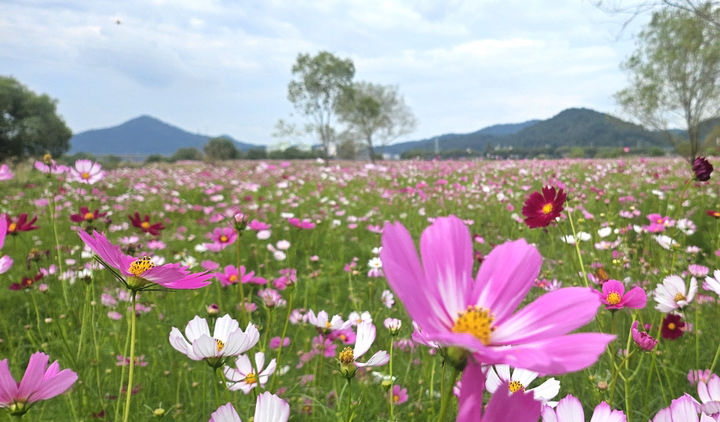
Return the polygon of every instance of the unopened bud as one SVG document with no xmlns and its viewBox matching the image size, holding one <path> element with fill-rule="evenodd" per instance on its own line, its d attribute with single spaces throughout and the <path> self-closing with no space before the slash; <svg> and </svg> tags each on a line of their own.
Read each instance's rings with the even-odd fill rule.
<svg viewBox="0 0 720 422">
<path fill-rule="evenodd" d="M 239 233 L 243 232 L 247 226 L 249 220 L 249 216 L 248 215 L 241 212 L 239 212 L 234 215 L 233 223 L 235 230 Z"/>
<path fill-rule="evenodd" d="M 154 416 L 159 418 L 164 416 L 165 414 L 165 409 L 161 408 L 157 408 L 153 410 L 153 414 Z"/>
<path fill-rule="evenodd" d="M 212 317 L 216 317 L 219 313 L 219 307 L 217 304 L 213 303 L 207 307 L 207 312 L 208 316 Z"/>
</svg>

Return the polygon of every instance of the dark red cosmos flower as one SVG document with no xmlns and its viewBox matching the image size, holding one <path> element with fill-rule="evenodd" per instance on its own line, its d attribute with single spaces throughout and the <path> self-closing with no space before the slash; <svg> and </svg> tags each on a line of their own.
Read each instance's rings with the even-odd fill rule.
<svg viewBox="0 0 720 422">
<path fill-rule="evenodd" d="M 161 230 L 165 228 L 162 223 L 157 223 L 151 224 L 149 220 L 150 220 L 150 216 L 146 214 L 142 220 L 141 219 L 139 213 L 135 212 L 133 216 L 128 216 L 134 227 L 140 228 L 143 232 L 148 233 L 154 236 L 159 235 Z"/>
<path fill-rule="evenodd" d="M 706 210 L 706 214 L 707 214 L 712 217 L 716 218 L 720 218 L 720 211 L 708 210 Z"/>
<path fill-rule="evenodd" d="M 6 214 L 5 218 L 7 222 L 7 234 L 15 235 L 21 232 L 33 230 L 37 229 L 40 227 L 32 225 L 37 221 L 37 216 L 34 216 L 31 221 L 27 221 L 28 215 L 27 213 L 21 213 L 17 219 L 18 220 L 13 221 L 10 216 Z"/>
<path fill-rule="evenodd" d="M 523 207 L 522 212 L 525 217 L 525 223 L 531 228 L 546 227 L 558 217 L 563 210 L 563 205 L 566 200 L 567 196 L 563 189 L 559 189 L 556 191 L 555 187 L 546 186 L 542 189 L 542 193 L 535 191 L 527 198 Z"/>
<path fill-rule="evenodd" d="M 80 223 L 84 221 L 91 222 L 107 215 L 107 213 L 100 213 L 97 209 L 92 212 L 85 206 L 81 206 L 79 214 L 72 214 L 70 217 L 71 221 L 78 223 Z"/>
<path fill-rule="evenodd" d="M 699 181 L 708 181 L 712 172 L 714 168 L 708 161 L 705 157 L 699 156 L 694 160 L 692 168 L 695 175 L 695 179 Z"/>
<path fill-rule="evenodd" d="M 27 277 L 23 277 L 21 283 L 12 283 L 9 287 L 10 290 L 21 290 L 29 288 L 36 282 L 43 278 L 43 273 L 38 273 L 34 278 Z"/>
<path fill-rule="evenodd" d="M 667 314 L 662 323 L 661 334 L 662 338 L 669 339 L 675 339 L 683 335 L 684 331 L 685 323 L 680 315 L 674 314 Z"/>
</svg>

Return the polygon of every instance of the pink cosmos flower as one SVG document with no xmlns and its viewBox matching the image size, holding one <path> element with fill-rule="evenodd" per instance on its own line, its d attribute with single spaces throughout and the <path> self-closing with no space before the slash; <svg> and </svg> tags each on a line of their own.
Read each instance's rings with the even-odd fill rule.
<svg viewBox="0 0 720 422">
<path fill-rule="evenodd" d="M 7 232 L 8 224 L 6 218 L 0 215 L 0 249 L 2 249 Z M 7 255 L 2 255 L 0 258 L 0 274 L 7 272 L 13 264 L 13 260 Z"/>
<path fill-rule="evenodd" d="M 2 164 L 0 167 L 0 181 L 7 180 L 11 180 L 14 176 L 13 172 L 10 169 L 7 164 Z"/>
<path fill-rule="evenodd" d="M 487 364 L 503 363 L 545 374 L 555 374 L 580 370 L 594 363 L 607 345 L 616 336 L 594 333 L 566 334 L 593 320 L 601 300 L 591 289 L 574 287 L 563 288 L 544 294 L 518 312 L 512 313 L 526 296 L 538 274 L 541 266 L 541 256 L 535 247 L 528 245 L 523 239 L 498 245 L 483 261 L 474 282 L 472 278 L 473 254 L 470 232 L 459 218 L 451 216 L 438 219 L 423 232 L 420 243 L 422 266 L 415 252 L 414 243 L 407 230 L 400 223 L 386 224 L 383 232 L 381 258 L 389 284 L 403 303 L 412 319 L 418 324 L 426 341 L 435 341 L 441 346 L 454 346 L 472 353 L 478 361 Z"/>
<path fill-rule="evenodd" d="M 717 416 L 720 411 L 720 378 L 717 374 L 712 374 L 707 382 L 704 379 L 699 381 L 697 386 L 698 396 L 702 403 L 701 407 L 703 412 Z"/>
<path fill-rule="evenodd" d="M 212 243 L 208 243 L 204 244 L 207 249 L 214 252 L 218 252 L 224 249 L 235 242 L 237 235 L 237 233 L 234 228 L 226 227 L 221 228 L 215 228 L 211 234 Z"/>
<path fill-rule="evenodd" d="M 239 270 L 231 265 L 224 267 L 224 271 L 212 274 L 217 277 L 223 287 L 226 287 L 233 284 L 242 283 L 267 284 L 267 280 L 264 278 L 255 276 L 254 271 L 247 272 L 246 268 L 241 265 Z"/>
<path fill-rule="evenodd" d="M 624 285 L 622 282 L 615 280 L 609 280 L 602 284 L 602 293 L 599 293 L 601 300 L 605 305 L 606 309 L 615 310 L 625 308 L 630 308 L 641 309 L 645 307 L 647 300 L 646 294 L 642 288 L 638 286 L 632 288 L 626 294 Z"/>
<path fill-rule="evenodd" d="M 659 411 L 653 419 L 653 422 L 713 422 L 715 419 L 703 413 L 699 419 L 698 415 L 700 408 L 699 403 L 691 396 L 686 393 L 684 395 L 672 401 L 670 406 Z"/>
<path fill-rule="evenodd" d="M 0 360 L 0 408 L 8 408 L 11 415 L 20 416 L 27 412 L 33 403 L 51 398 L 63 393 L 72 386 L 78 377 L 76 373 L 69 369 L 60 370 L 59 364 L 56 360 L 48 367 L 49 356 L 41 352 L 32 354 L 22 380 L 19 384 L 15 382 L 9 370 L 7 359 Z"/>
<path fill-rule="evenodd" d="M 650 221 L 650 225 L 646 226 L 642 228 L 651 233 L 655 233 L 662 232 L 668 227 L 673 227 L 675 222 L 668 217 L 664 217 L 659 214 L 656 213 L 647 215 L 648 220 Z"/>
<path fill-rule="evenodd" d="M 485 373 L 481 365 L 474 362 L 469 362 L 464 372 L 459 393 L 457 422 L 502 422 L 506 421 L 521 422 L 537 422 L 542 406 L 541 402 L 534 399 L 534 393 L 530 392 L 518 391 L 512 394 L 508 383 L 501 384 L 491 398 L 484 410 L 484 415 L 482 406 L 483 400 L 483 389 L 485 382 Z"/>
<path fill-rule="evenodd" d="M 187 267 L 177 264 L 167 264 L 155 266 L 149 257 L 135 258 L 124 254 L 120 247 L 109 242 L 105 235 L 93 230 L 92 236 L 80 230 L 78 234 L 88 247 L 101 259 L 106 267 L 112 269 L 118 279 L 128 288 L 132 290 L 147 290 L 159 285 L 169 289 L 195 289 L 207 286 L 211 282 L 207 281 L 214 276 L 208 273 L 190 273 Z"/>
<path fill-rule="evenodd" d="M 631 330 L 632 337 L 634 341 L 640 348 L 644 350 L 649 351 L 653 350 L 657 344 L 657 340 L 645 332 L 641 332 L 637 329 L 639 324 L 637 320 L 632 323 Z"/>
<path fill-rule="evenodd" d="M 390 394 L 390 399 L 393 404 L 397 405 L 405 403 L 408 399 L 407 388 L 403 388 L 399 385 L 394 385 Z"/>
<path fill-rule="evenodd" d="M 310 219 L 306 219 L 300 220 L 300 219 L 296 217 L 291 217 L 293 218 L 288 218 L 287 222 L 294 226 L 301 229 L 311 229 L 315 228 L 315 223 L 313 223 Z"/>
<path fill-rule="evenodd" d="M 94 163 L 93 161 L 81 159 L 76 161 L 74 167 L 70 167 L 70 172 L 75 181 L 87 184 L 94 184 L 103 179 L 105 174 L 102 170 L 102 166 L 98 163 Z"/>
<path fill-rule="evenodd" d="M 70 170 L 67 166 L 61 165 L 56 165 L 55 160 L 50 160 L 50 165 L 46 164 L 42 161 L 36 161 L 33 166 L 39 171 L 46 174 L 62 174 L 67 172 Z"/>
<path fill-rule="evenodd" d="M 288 420 L 290 411 L 289 404 L 278 396 L 267 391 L 257 397 L 253 421 L 256 422 L 285 422 Z M 216 409 L 211 415 L 209 422 L 242 422 L 240 417 L 230 402 Z"/>
<path fill-rule="evenodd" d="M 572 395 L 568 395 L 560 401 L 554 410 L 548 406 L 544 407 L 542 411 L 542 422 L 573 422 L 585 420 L 583 408 L 581 402 Z M 606 402 L 602 402 L 594 408 L 591 422 L 626 422 L 626 416 L 623 411 L 613 410 Z"/>
</svg>

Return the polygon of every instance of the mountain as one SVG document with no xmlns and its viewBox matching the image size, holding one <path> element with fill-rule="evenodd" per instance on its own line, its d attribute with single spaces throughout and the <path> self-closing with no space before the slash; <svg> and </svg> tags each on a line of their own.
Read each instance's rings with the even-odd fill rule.
<svg viewBox="0 0 720 422">
<path fill-rule="evenodd" d="M 87 152 L 96 155 L 123 155 L 146 156 L 151 154 L 172 155 L 178 148 L 193 147 L 202 150 L 210 136 L 191 133 L 161 121 L 151 116 L 143 115 L 114 127 L 84 131 L 73 136 L 70 140 L 71 148 L 69 153 Z M 237 148 L 244 151 L 255 148 L 264 148 L 264 146 L 254 145 L 237 141 L 230 136 L 222 135 L 235 143 Z"/>
<path fill-rule="evenodd" d="M 441 151 L 468 150 L 482 151 L 490 147 L 537 148 L 578 147 L 618 147 L 622 146 L 643 147 L 659 146 L 664 148 L 668 146 L 667 140 L 660 133 L 647 130 L 641 126 L 622 120 L 607 114 L 584 108 L 571 108 L 563 111 L 549 119 L 543 120 L 533 120 L 517 124 L 495 125 L 467 134 L 448 134 L 428 139 L 399 143 L 385 147 L 384 152 L 397 154 L 412 150 L 433 151 L 436 138 Z"/>
</svg>

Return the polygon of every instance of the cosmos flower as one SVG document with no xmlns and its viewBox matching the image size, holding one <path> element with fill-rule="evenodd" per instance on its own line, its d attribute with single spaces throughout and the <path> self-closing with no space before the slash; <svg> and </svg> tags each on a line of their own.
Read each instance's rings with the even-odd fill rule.
<svg viewBox="0 0 720 422">
<path fill-rule="evenodd" d="M 376 328 L 372 323 L 364 322 L 357 325 L 357 333 L 354 348 L 346 347 L 339 354 L 338 359 L 341 365 L 341 373 L 347 377 L 352 377 L 355 373 L 356 367 L 371 367 L 382 366 L 388 363 L 390 359 L 389 355 L 384 349 L 377 352 L 364 363 L 356 361 L 369 350 L 376 337 Z"/>
<path fill-rule="evenodd" d="M 288 420 L 290 411 L 289 404 L 278 396 L 267 391 L 257 397 L 253 421 L 256 422 L 285 422 Z M 209 422 L 243 422 L 230 402 L 216 409 L 211 415 Z"/>
<path fill-rule="evenodd" d="M 27 412 L 32 405 L 36 402 L 49 399 L 63 393 L 73 385 L 78 377 L 76 373 L 69 369 L 60 370 L 59 364 L 56 360 L 48 368 L 49 356 L 41 352 L 32 354 L 23 377 L 20 383 L 15 382 L 9 370 L 7 359 L 0 360 L 0 408 L 8 408 L 11 415 L 20 416 Z"/>
<path fill-rule="evenodd" d="M 232 368 L 228 366 L 224 366 L 224 375 L 231 384 L 227 387 L 231 391 L 241 390 L 244 394 L 248 394 L 252 389 L 259 385 L 264 386 L 268 380 L 270 375 L 274 374 L 276 367 L 276 360 L 273 358 L 268 364 L 267 368 L 264 369 L 265 358 L 264 353 L 258 351 L 255 355 L 255 366 L 254 368 L 247 355 L 239 355 L 236 361 L 236 368 Z"/>
<path fill-rule="evenodd" d="M 432 225 L 424 230 L 420 242 L 422 265 L 416 255 L 414 242 L 405 228 L 400 223 L 386 224 L 383 232 L 381 257 L 388 282 L 404 305 L 411 318 L 418 324 L 426 342 L 434 341 L 441 346 L 458 348 L 473 354 L 476 361 L 487 364 L 505 364 L 547 374 L 555 374 L 579 370 L 593 364 L 614 336 L 595 333 L 566 334 L 592 321 L 601 302 L 592 289 L 575 287 L 563 288 L 544 294 L 518 312 L 513 313 L 532 287 L 541 267 L 541 256 L 535 247 L 529 245 L 523 240 L 508 242 L 494 248 L 481 265 L 474 282 L 471 274 L 473 265 L 472 246 L 469 230 L 456 216 L 437 218 Z"/>
<path fill-rule="evenodd" d="M 655 339 L 646 332 L 642 332 L 638 330 L 639 323 L 636 319 L 631 326 L 631 331 L 632 337 L 637 346 L 644 350 L 649 351 L 653 350 L 657 344 L 657 340 Z"/>
<path fill-rule="evenodd" d="M 86 222 L 91 222 L 107 215 L 107 212 L 101 214 L 98 209 L 91 211 L 85 206 L 81 206 L 79 213 L 70 215 L 70 220 L 77 223 Z"/>
<path fill-rule="evenodd" d="M 259 332 L 253 324 L 249 323 L 245 331 L 240 328 L 238 322 L 226 314 L 216 320 L 212 337 L 207 322 L 204 318 L 196 316 L 188 323 L 185 329 L 185 337 L 176 327 L 172 327 L 169 337 L 170 344 L 178 351 L 184 354 L 194 361 L 205 360 L 212 367 L 221 367 L 224 363 L 226 358 L 240 355 L 256 345 L 259 339 Z"/>
<path fill-rule="evenodd" d="M 625 308 L 641 309 L 645 307 L 647 300 L 646 292 L 640 286 L 635 286 L 626 293 L 624 284 L 616 280 L 609 280 L 602 284 L 602 293 L 599 293 L 601 300 L 605 305 L 606 309 L 615 310 Z"/>
<path fill-rule="evenodd" d="M 23 213 L 18 216 L 17 220 L 13 220 L 8 214 L 5 215 L 5 219 L 7 224 L 7 234 L 16 235 L 21 232 L 24 232 L 38 229 L 40 227 L 32 225 L 37 221 L 37 216 L 33 216 L 33 218 L 28 222 L 28 213 Z"/>
<path fill-rule="evenodd" d="M 720 295 L 720 270 L 715 270 L 713 273 L 713 277 L 707 276 L 703 285 L 703 289 L 712 291 L 719 295 Z M 0 227 L 0 235 L 2 231 Z M 0 245 L 1 248 L 1 242 Z"/>
<path fill-rule="evenodd" d="M 712 422 L 716 420 L 710 416 L 704 414 L 699 418 L 698 416 L 700 404 L 691 396 L 686 393 L 684 395 L 672 401 L 670 406 L 659 411 L 653 419 L 653 422 Z"/>
<path fill-rule="evenodd" d="M 338 330 L 346 328 L 351 325 L 350 321 L 345 322 L 339 315 L 334 315 L 331 320 L 328 314 L 325 310 L 321 311 L 316 315 L 312 309 L 307 312 L 307 318 L 308 322 L 321 330 L 327 331 L 331 331 Z"/>
<path fill-rule="evenodd" d="M 662 322 L 661 332 L 662 338 L 669 339 L 675 339 L 683 335 L 684 331 L 685 323 L 680 315 L 674 314 L 669 314 L 665 316 Z"/>
<path fill-rule="evenodd" d="M 500 364 L 488 368 L 485 386 L 489 393 L 495 393 L 501 385 L 507 385 L 510 393 L 515 393 L 519 391 L 524 391 L 533 392 L 534 399 L 553 407 L 558 403 L 549 401 L 559 393 L 560 386 L 560 382 L 554 378 L 550 378 L 538 386 L 532 389 L 526 388 L 536 379 L 539 374 L 535 372 L 517 368 L 511 374 L 509 365 Z"/>
<path fill-rule="evenodd" d="M 705 157 L 700 156 L 695 158 L 692 168 L 694 173 L 696 181 L 708 181 L 713 171 L 713 167 Z"/>
<path fill-rule="evenodd" d="M 720 211 L 712 210 L 706 210 L 706 214 L 717 219 L 718 218 L 720 218 Z"/>
<path fill-rule="evenodd" d="M 567 196 L 563 189 L 556 190 L 556 188 L 547 186 L 542 188 L 542 193 L 535 191 L 527 198 L 522 209 L 522 214 L 526 217 L 524 221 L 531 228 L 546 227 L 561 215 L 563 210 L 563 206 Z"/>
<path fill-rule="evenodd" d="M 407 388 L 401 388 L 401 386 L 396 384 L 397 385 L 393 385 L 392 391 L 389 392 L 389 397 L 393 405 L 399 405 L 404 403 L 408 400 Z"/>
<path fill-rule="evenodd" d="M 211 234 L 212 243 L 204 243 L 207 250 L 215 252 L 218 252 L 224 249 L 228 246 L 234 243 L 237 237 L 237 232 L 234 228 L 226 227 L 221 228 L 215 228 Z"/>
<path fill-rule="evenodd" d="M 14 176 L 13 172 L 10 169 L 7 164 L 2 164 L 0 167 L 0 181 L 11 180 Z"/>
<path fill-rule="evenodd" d="M 288 223 L 289 223 L 295 227 L 302 229 L 311 229 L 315 228 L 315 223 L 314 223 L 309 219 L 305 219 L 301 220 L 297 217 L 287 218 Z"/>
<path fill-rule="evenodd" d="M 382 261 L 378 257 L 374 257 L 369 260 L 368 265 L 370 269 L 367 274 L 368 277 L 375 278 L 383 277 L 382 266 Z"/>
<path fill-rule="evenodd" d="M 47 161 L 47 163 L 42 161 L 35 161 L 34 165 L 35 169 L 36 169 L 42 173 L 47 174 L 63 174 L 70 171 L 69 167 L 62 165 L 56 165 L 56 162 L 50 158 Z"/>
<path fill-rule="evenodd" d="M 166 229 L 162 223 L 150 223 L 150 216 L 146 214 L 141 220 L 139 213 L 135 211 L 134 215 L 128 216 L 133 226 L 140 229 L 145 233 L 155 236 L 159 235 L 161 230 Z"/>
<path fill-rule="evenodd" d="M 92 236 L 80 230 L 78 234 L 87 246 L 101 259 L 104 266 L 112 270 L 116 277 L 128 288 L 132 290 L 148 290 L 158 285 L 170 289 L 195 289 L 207 286 L 211 282 L 207 281 L 214 275 L 206 273 L 190 273 L 187 267 L 177 264 L 167 264 L 156 266 L 149 257 L 145 256 L 139 258 L 135 258 L 124 254 L 120 247 L 109 242 L 105 235 L 93 230 Z"/>
<path fill-rule="evenodd" d="M 542 411 L 542 422 L 568 422 L 585 421 L 584 411 L 581 403 L 578 399 L 571 395 L 567 395 L 566 397 L 560 400 L 555 409 L 553 409 L 548 406 L 544 407 Z M 623 422 L 627 421 L 625 413 L 619 410 L 614 410 L 604 401 L 595 407 L 591 418 L 591 422 Z"/>
<path fill-rule="evenodd" d="M 74 180 L 86 184 L 94 184 L 103 179 L 105 174 L 101 165 L 90 160 L 82 159 L 76 161 L 74 167 L 70 167 L 70 173 Z"/>
<path fill-rule="evenodd" d="M 7 255 L 0 255 L 0 274 L 7 272 L 13 264 L 13 260 Z M 0 217 L 0 249 L 2 249 L 7 232 L 8 223 L 5 218 Z"/>
<path fill-rule="evenodd" d="M 255 276 L 254 271 L 247 272 L 246 268 L 241 265 L 239 270 L 232 265 L 229 265 L 225 267 L 223 272 L 218 272 L 213 274 L 220 282 L 223 287 L 226 287 L 233 284 L 242 283 L 267 284 L 267 280 L 264 278 Z"/>
<path fill-rule="evenodd" d="M 693 299 L 697 290 L 697 281 L 695 277 L 691 277 L 689 289 L 686 289 L 685 281 L 680 277 L 676 275 L 670 275 L 663 280 L 663 282 L 658 284 L 655 290 L 654 298 L 657 304 L 654 308 L 663 313 L 668 313 L 686 307 Z"/>
</svg>

